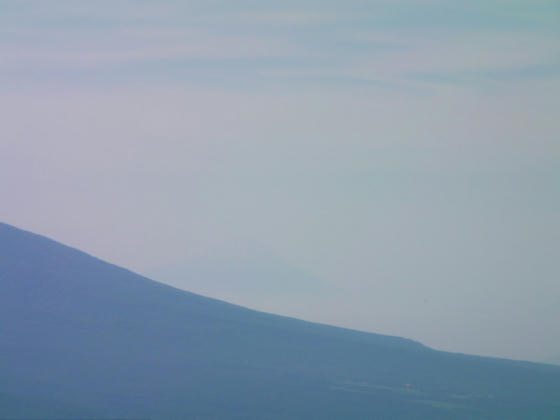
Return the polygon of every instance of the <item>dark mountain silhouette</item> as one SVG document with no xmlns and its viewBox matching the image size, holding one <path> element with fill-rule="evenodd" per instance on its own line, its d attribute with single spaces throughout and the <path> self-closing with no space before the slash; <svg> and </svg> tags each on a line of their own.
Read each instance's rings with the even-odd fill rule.
<svg viewBox="0 0 560 420">
<path fill-rule="evenodd" d="M 35 234 L 0 223 L 0 418 L 131 418 L 176 419 L 552 419 L 560 419 L 560 367 L 549 365 L 438 352 L 411 340 L 343 329 L 262 313 L 166 286 Z"/>
</svg>

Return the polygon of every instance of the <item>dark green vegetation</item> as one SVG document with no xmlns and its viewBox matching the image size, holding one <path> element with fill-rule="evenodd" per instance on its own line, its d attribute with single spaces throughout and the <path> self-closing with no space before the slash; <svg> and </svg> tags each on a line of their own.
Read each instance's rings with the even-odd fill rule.
<svg viewBox="0 0 560 420">
<path fill-rule="evenodd" d="M 455 419 L 560 420 L 560 367 L 439 352 L 407 339 L 351 331 L 258 312 L 168 287 L 45 238 L 0 223 L 0 418 L 103 418 L 204 419 Z"/>
</svg>

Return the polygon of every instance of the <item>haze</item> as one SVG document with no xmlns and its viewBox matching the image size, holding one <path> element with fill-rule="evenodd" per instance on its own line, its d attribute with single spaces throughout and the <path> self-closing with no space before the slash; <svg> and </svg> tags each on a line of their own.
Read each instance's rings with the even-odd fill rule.
<svg viewBox="0 0 560 420">
<path fill-rule="evenodd" d="M 188 1 L 61 1 L 1 1 L 0 84 L 2 123 L 0 142 L 1 221 L 43 234 L 160 281 L 253 308 L 351 328 L 412 338 L 437 349 L 548 362 L 560 358 L 559 181 L 560 5 L 547 0 L 447 2 L 442 0 L 408 1 Z"/>
</svg>

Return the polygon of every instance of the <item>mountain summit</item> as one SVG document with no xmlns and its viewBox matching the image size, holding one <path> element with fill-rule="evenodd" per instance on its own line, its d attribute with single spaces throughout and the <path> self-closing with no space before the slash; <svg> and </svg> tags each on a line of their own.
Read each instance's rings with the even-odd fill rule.
<svg viewBox="0 0 560 420">
<path fill-rule="evenodd" d="M 87 418 L 216 419 L 430 419 L 560 419 L 560 367 L 533 363 L 438 352 L 411 340 L 332 327 L 264 313 L 186 292 L 148 279 L 41 236 L 0 223 L 0 418 Z"/>
</svg>

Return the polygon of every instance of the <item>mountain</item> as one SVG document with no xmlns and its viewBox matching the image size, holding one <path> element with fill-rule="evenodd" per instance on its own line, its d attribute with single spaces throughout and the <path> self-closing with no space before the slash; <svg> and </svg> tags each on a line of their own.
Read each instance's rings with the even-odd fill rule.
<svg viewBox="0 0 560 420">
<path fill-rule="evenodd" d="M 430 419 L 560 419 L 560 367 L 549 365 L 438 352 L 411 340 L 331 327 L 259 312 L 169 287 L 40 236 L 0 223 L 0 418 L 259 419 Z"/>
</svg>

